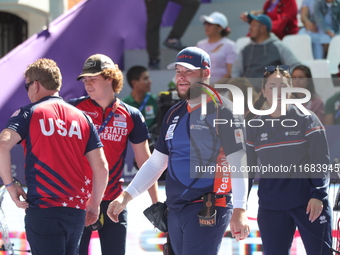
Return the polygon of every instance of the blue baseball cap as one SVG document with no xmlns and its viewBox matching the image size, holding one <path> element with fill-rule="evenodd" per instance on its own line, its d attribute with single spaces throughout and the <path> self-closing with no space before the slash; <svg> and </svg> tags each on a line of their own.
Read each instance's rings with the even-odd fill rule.
<svg viewBox="0 0 340 255">
<path fill-rule="evenodd" d="M 181 65 L 189 69 L 210 69 L 211 64 L 210 57 L 205 51 L 197 47 L 188 47 L 181 50 L 177 55 L 176 60 L 177 61 L 172 63 L 167 66 L 167 69 L 175 69 L 176 65 Z"/>
<path fill-rule="evenodd" d="M 248 14 L 248 18 L 249 24 L 253 19 L 254 21 L 254 19 L 258 21 L 264 25 L 266 26 L 268 32 L 271 32 L 272 24 L 271 20 L 268 16 L 264 14 L 258 15 Z"/>
</svg>

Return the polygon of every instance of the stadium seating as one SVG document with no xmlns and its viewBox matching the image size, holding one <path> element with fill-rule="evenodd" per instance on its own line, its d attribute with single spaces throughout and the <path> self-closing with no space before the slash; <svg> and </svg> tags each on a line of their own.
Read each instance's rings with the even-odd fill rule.
<svg viewBox="0 0 340 255">
<path fill-rule="evenodd" d="M 236 40 L 236 46 L 238 50 L 239 51 L 240 51 L 250 42 L 250 38 L 246 36 L 245 37 L 241 37 Z"/>
<path fill-rule="evenodd" d="M 282 41 L 293 53 L 297 58 L 300 62 L 310 61 L 314 59 L 312 51 L 312 46 L 311 39 L 309 35 L 304 35 L 297 34 L 293 35 L 288 35 L 283 38 Z"/>
<path fill-rule="evenodd" d="M 329 46 L 328 52 L 326 57 L 329 62 L 329 70 L 331 74 L 335 74 L 338 73 L 338 66 L 340 62 L 340 35 L 337 35 L 332 38 L 330 43 Z"/>
<path fill-rule="evenodd" d="M 328 60 L 324 59 L 315 59 L 317 60 L 313 60 L 304 62 L 304 64 L 308 66 L 311 70 L 316 92 L 323 100 L 324 102 L 337 91 L 340 91 L 340 87 L 334 87 L 334 84 L 331 75 L 329 71 L 329 64 Z"/>
</svg>

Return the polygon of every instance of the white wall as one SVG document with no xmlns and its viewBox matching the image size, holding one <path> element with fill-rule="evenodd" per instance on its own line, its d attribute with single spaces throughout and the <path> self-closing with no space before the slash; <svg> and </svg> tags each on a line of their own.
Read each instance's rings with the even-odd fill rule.
<svg viewBox="0 0 340 255">
<path fill-rule="evenodd" d="M 28 23 L 28 37 L 45 29 L 49 22 L 50 22 L 62 14 L 67 10 L 67 6 L 68 0 L 0 0 L 0 11 L 7 12 L 16 15 L 24 20 Z"/>
</svg>

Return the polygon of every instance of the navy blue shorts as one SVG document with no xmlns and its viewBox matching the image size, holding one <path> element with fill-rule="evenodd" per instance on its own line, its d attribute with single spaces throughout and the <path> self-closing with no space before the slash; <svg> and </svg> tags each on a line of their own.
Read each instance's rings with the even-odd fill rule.
<svg viewBox="0 0 340 255">
<path fill-rule="evenodd" d="M 107 215 L 107 210 L 108 206 L 111 201 L 102 201 L 100 207 L 100 211 L 104 217 L 104 223 L 102 228 L 98 230 L 99 237 L 101 246 L 101 251 L 102 255 L 113 255 L 111 254 L 120 255 L 124 255 L 126 247 L 127 222 L 127 211 L 125 208 L 119 215 L 119 222 L 117 223 L 113 222 Z M 88 255 L 88 248 L 92 233 L 92 231 L 85 227 L 82 231 L 83 231 L 79 248 L 79 255 Z"/>
<path fill-rule="evenodd" d="M 198 213 L 202 208 L 202 201 L 197 203 L 192 203 L 185 206 L 181 211 L 177 212 L 169 209 L 168 218 L 168 228 L 171 244 L 175 254 L 186 255 L 217 255 L 223 236 L 230 221 L 233 209 L 222 207 L 216 207 L 217 214 L 216 219 L 216 225 L 212 227 L 201 227 L 199 224 Z"/>
<path fill-rule="evenodd" d="M 263 250 L 265 255 L 288 255 L 293 239 L 296 228 L 297 227 L 299 231 L 306 251 L 308 255 L 331 255 L 332 253 L 329 248 L 332 246 L 331 211 L 328 201 L 325 201 L 323 210 L 320 216 L 312 224 L 309 220 L 309 214 L 306 214 L 306 206 L 302 206 L 294 209 L 277 211 L 259 208 L 258 215 L 258 223 L 263 245 Z"/>
<path fill-rule="evenodd" d="M 85 210 L 81 210 L 73 208 L 63 207 L 55 207 L 51 208 L 42 209 L 38 208 L 29 208 L 26 210 L 25 221 L 25 226 L 27 238 L 33 255 L 72 255 L 76 254 L 77 249 L 85 222 Z"/>
</svg>

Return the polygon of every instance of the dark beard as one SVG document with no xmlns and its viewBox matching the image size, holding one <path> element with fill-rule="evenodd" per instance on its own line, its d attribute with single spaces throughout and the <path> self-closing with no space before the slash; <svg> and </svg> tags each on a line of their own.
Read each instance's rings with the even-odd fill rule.
<svg viewBox="0 0 340 255">
<path fill-rule="evenodd" d="M 176 86 L 176 89 L 178 97 L 183 100 L 188 100 L 190 97 L 190 90 L 189 88 L 185 94 L 180 94 L 178 88 L 178 86 Z"/>
<path fill-rule="evenodd" d="M 178 90 L 178 87 L 176 87 L 176 90 L 178 95 L 180 99 L 185 100 L 190 100 L 195 99 L 201 96 L 202 92 L 198 87 L 189 88 L 185 94 L 180 94 Z"/>
<path fill-rule="evenodd" d="M 178 90 L 178 86 L 176 86 L 176 90 L 179 97 L 180 98 L 184 100 L 190 100 L 195 99 L 201 96 L 203 91 L 200 88 L 203 86 L 196 82 L 202 82 L 204 81 L 203 78 L 198 78 L 194 80 L 196 81 L 190 81 L 196 85 L 194 87 L 190 86 L 190 87 L 185 94 L 180 94 Z"/>
</svg>

